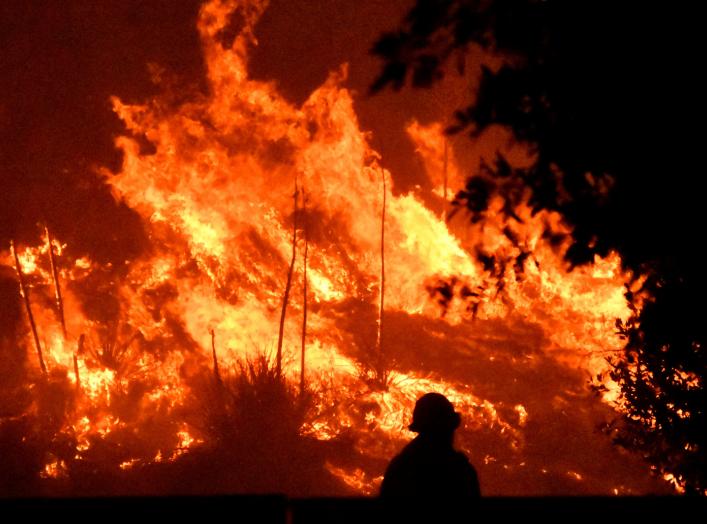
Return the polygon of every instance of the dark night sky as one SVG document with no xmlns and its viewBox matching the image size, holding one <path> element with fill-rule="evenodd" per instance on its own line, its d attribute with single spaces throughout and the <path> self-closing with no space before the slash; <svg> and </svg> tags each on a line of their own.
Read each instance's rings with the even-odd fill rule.
<svg viewBox="0 0 707 524">
<path fill-rule="evenodd" d="M 195 22 L 199 0 L 101 0 L 73 0 L 69 2 L 30 0 L 3 2 L 0 6 L 0 117 L 0 240 L 4 245 L 10 237 L 29 241 L 38 233 L 37 222 L 45 221 L 78 252 L 88 252 L 101 261 L 118 252 L 127 257 L 143 249 L 140 223 L 128 209 L 115 204 L 102 182 L 92 174 L 96 166 L 120 167 L 120 155 L 113 146 L 113 139 L 122 132 L 122 125 L 110 108 L 109 96 L 116 95 L 129 102 L 142 102 L 159 91 L 150 79 L 148 63 L 163 67 L 181 93 L 205 89 L 201 53 Z M 367 53 L 381 32 L 397 27 L 411 0 L 373 0 L 365 2 L 342 0 L 274 0 L 257 26 L 258 47 L 252 51 L 251 69 L 254 77 L 275 80 L 286 97 L 299 105 L 325 79 L 328 73 L 347 61 L 350 68 L 348 87 L 355 91 L 356 108 L 363 128 L 373 132 L 373 146 L 383 154 L 384 164 L 393 171 L 398 192 L 426 182 L 403 127 L 413 117 L 426 121 L 447 117 L 466 99 L 465 82 L 455 74 L 433 91 L 411 89 L 368 96 L 367 90 L 379 69 L 379 61 Z"/>
<path fill-rule="evenodd" d="M 92 251 L 99 260 L 109 258 L 111 253 L 123 252 L 128 256 L 141 248 L 139 222 L 126 209 L 116 206 L 102 182 L 91 174 L 94 166 L 107 165 L 114 169 L 119 167 L 120 157 L 113 146 L 113 138 L 121 132 L 121 124 L 110 109 L 109 95 L 115 94 L 131 101 L 141 100 L 154 91 L 145 64 L 157 62 L 172 70 L 186 82 L 198 80 L 202 66 L 198 41 L 193 22 L 198 8 L 197 2 L 159 0 L 155 1 L 59 2 L 34 1 L 4 2 L 0 6 L 0 105 L 0 175 L 2 179 L 0 198 L 0 238 L 4 244 L 9 236 L 28 241 L 37 230 L 36 221 L 47 220 L 60 237 L 76 245 L 78 251 Z M 123 226 L 119 233 L 116 224 Z"/>
</svg>

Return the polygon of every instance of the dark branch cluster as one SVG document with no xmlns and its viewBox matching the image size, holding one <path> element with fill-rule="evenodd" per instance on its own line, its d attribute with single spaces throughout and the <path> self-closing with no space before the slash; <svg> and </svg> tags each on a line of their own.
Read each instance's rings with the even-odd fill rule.
<svg viewBox="0 0 707 524">
<path fill-rule="evenodd" d="M 534 211 L 558 211 L 572 229 L 572 241 L 565 258 L 574 266 L 617 251 L 627 268 L 647 276 L 642 290 L 652 297 L 621 330 L 627 341 L 623 358 L 614 363 L 614 377 L 621 385 L 628 412 L 622 440 L 642 449 L 657 467 L 678 477 L 686 488 L 703 492 L 707 487 L 705 460 L 705 335 L 699 315 L 707 289 L 697 231 L 702 212 L 699 172 L 703 162 L 698 153 L 697 132 L 704 124 L 703 82 L 698 77 L 698 17 L 685 6 L 657 6 L 636 2 L 536 0 L 418 0 L 398 31 L 382 36 L 372 51 L 384 60 L 383 70 L 371 89 L 431 86 L 470 52 L 481 52 L 483 67 L 472 77 L 477 87 L 471 105 L 458 110 L 448 133 L 467 131 L 473 138 L 498 125 L 511 129 L 515 138 L 534 156 L 530 166 L 515 166 L 500 154 L 493 165 L 483 165 L 456 197 L 456 205 L 469 211 L 473 221 L 481 219 L 493 195 L 504 198 L 504 213 L 511 218 L 519 204 L 529 204 Z"/>
</svg>

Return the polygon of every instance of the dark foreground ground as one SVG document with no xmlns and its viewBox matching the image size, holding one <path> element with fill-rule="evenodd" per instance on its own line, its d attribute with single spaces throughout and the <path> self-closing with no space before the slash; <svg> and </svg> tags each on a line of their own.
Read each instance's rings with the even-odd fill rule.
<svg viewBox="0 0 707 524">
<path fill-rule="evenodd" d="M 512 522 L 575 522 L 579 520 L 595 522 L 658 522 L 685 521 L 704 522 L 707 515 L 707 497 L 642 497 L 514 498 L 500 497 L 484 498 L 466 519 L 450 513 L 449 508 L 410 508 L 409 504 L 399 507 L 386 506 L 374 498 L 333 498 L 289 499 L 283 496 L 269 495 L 262 496 L 92 498 L 78 499 L 6 499 L 0 501 L 0 520 L 35 522 L 104 522 L 109 521 L 170 523 L 185 522 L 201 524 L 211 522 L 298 523 L 323 522 L 339 523 L 404 522 L 416 521 L 435 522 L 503 522 L 510 518 Z"/>
</svg>

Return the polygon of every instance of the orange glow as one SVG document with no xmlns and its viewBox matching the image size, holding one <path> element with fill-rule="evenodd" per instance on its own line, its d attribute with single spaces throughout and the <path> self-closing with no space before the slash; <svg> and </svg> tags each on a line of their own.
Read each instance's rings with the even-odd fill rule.
<svg viewBox="0 0 707 524">
<path fill-rule="evenodd" d="M 526 431 L 536 416 L 532 403 L 499 400 L 479 377 L 443 376 L 442 372 L 392 363 L 386 388 L 367 387 L 370 371 L 361 363 L 368 330 L 374 325 L 379 289 L 382 180 L 386 180 L 385 267 L 385 315 L 416 321 L 425 337 L 437 339 L 441 348 L 451 339 L 480 341 L 480 347 L 500 348 L 506 340 L 492 326 L 533 325 L 539 349 L 512 358 L 515 365 L 533 368 L 541 358 L 592 377 L 609 370 L 605 357 L 623 346 L 615 331 L 616 318 L 626 321 L 631 314 L 624 293 L 633 276 L 623 271 L 617 253 L 570 272 L 563 258 L 567 246 L 553 246 L 542 236 L 545 229 L 569 232 L 559 216 L 522 207 L 515 211 L 524 222 L 508 222 L 494 202 L 486 220 L 473 225 L 461 214 L 448 224 L 427 207 L 420 195 L 396 193 L 393 175 L 384 169 L 355 117 L 353 95 L 346 89 L 346 66 L 335 72 L 300 108 L 290 104 L 272 84 L 248 77 L 248 49 L 254 42 L 253 27 L 267 3 L 258 1 L 212 0 L 202 7 L 198 22 L 207 69 L 209 92 L 171 110 L 156 101 L 135 105 L 113 98 L 113 108 L 128 130 L 115 142 L 124 155 L 120 173 L 102 172 L 115 197 L 140 215 L 152 243 L 150 251 L 131 264 L 114 297 L 120 308 L 117 326 L 104 326 L 86 314 L 75 287 L 64 285 L 68 338 L 64 339 L 49 300 L 33 303 L 49 369 L 62 370 L 79 390 L 71 420 L 62 431 L 76 436 L 76 459 L 86 456 L 96 442 L 107 442 L 126 433 L 149 442 L 115 464 L 123 471 L 144 463 L 172 461 L 210 443 L 204 430 L 194 422 L 194 396 L 199 376 L 212 377 L 211 331 L 215 332 L 218 366 L 227 377 L 245 357 L 273 352 L 292 238 L 293 180 L 307 189 L 309 219 L 307 371 L 311 389 L 317 391 L 316 404 L 300 432 L 327 442 L 356 429 L 356 452 L 373 459 L 386 460 L 412 435 L 407 429 L 415 400 L 428 391 L 443 392 L 463 415 L 466 431 L 492 429 L 513 453 L 522 453 Z M 299 371 L 303 241 L 298 246 L 283 346 L 286 378 L 296 381 Z M 435 194 L 440 195 L 444 148 L 441 124 L 423 126 L 414 121 L 406 128 L 423 161 Z M 36 294 L 52 296 L 45 248 L 26 247 L 19 256 Z M 382 478 L 356 466 L 327 463 L 326 469 L 360 494 L 374 493 Z M 78 282 L 105 269 L 86 257 L 68 261 L 65 246 L 54 243 L 63 283 Z M 473 289 L 479 305 L 474 313 L 457 295 L 443 311 L 428 289 L 431 282 L 455 278 L 455 290 Z M 503 276 L 492 275 L 474 255 L 477 250 L 511 260 L 522 250 L 530 253 L 523 268 L 509 266 Z M 244 27 L 227 50 L 217 37 L 238 5 Z M 465 177 L 450 147 L 446 158 L 450 196 L 461 187 Z M 66 466 L 52 458 L 42 474 L 57 479 Z M 468 345 L 468 354 L 493 363 L 497 354 Z M 605 377 L 605 402 L 616 403 L 618 386 Z M 154 146 L 154 154 L 143 154 L 134 136 L 145 136 Z M 383 334 L 383 350 L 399 346 L 393 335 Z M 585 475 L 565 468 L 561 474 L 581 483 Z M 490 466 L 500 461 L 490 452 L 481 461 Z M 519 240 L 516 246 L 503 231 L 509 227 Z M 78 353 L 80 335 L 84 334 L 86 347 Z M 12 266 L 8 253 L 0 253 L 2 260 Z M 473 321 L 486 322 L 483 333 Z M 373 406 L 363 414 L 360 405 Z"/>
<path fill-rule="evenodd" d="M 433 186 L 433 193 L 439 197 L 445 198 L 445 186 L 447 200 L 451 200 L 458 191 L 464 187 L 465 177 L 454 159 L 454 153 L 445 136 L 442 124 L 436 123 L 425 127 L 416 121 L 412 121 L 405 130 L 416 145 L 416 151 L 422 159 Z"/>
</svg>

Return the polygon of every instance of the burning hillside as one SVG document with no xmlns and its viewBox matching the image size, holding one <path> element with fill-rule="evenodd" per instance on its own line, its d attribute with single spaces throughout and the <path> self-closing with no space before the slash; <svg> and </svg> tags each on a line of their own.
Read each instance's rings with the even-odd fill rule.
<svg viewBox="0 0 707 524">
<path fill-rule="evenodd" d="M 274 85 L 248 77 L 248 51 L 255 43 L 253 28 L 267 4 L 250 0 L 212 1 L 203 5 L 197 22 L 207 68 L 208 92 L 179 102 L 165 84 L 163 95 L 137 105 L 111 100 L 127 131 L 115 143 L 124 155 L 121 171 L 99 170 L 115 197 L 139 216 L 150 244 L 139 258 L 121 267 L 74 255 L 71 245 L 45 231 L 39 245 L 14 245 L 0 253 L 3 306 L 13 327 L 2 341 L 1 394 L 7 399 L 0 420 L 0 445 L 11 475 L 0 487 L 7 494 L 285 492 L 297 495 L 375 493 L 387 462 L 411 435 L 406 429 L 415 400 L 428 390 L 445 393 L 464 417 L 459 442 L 479 471 L 484 494 L 642 494 L 667 490 L 640 459 L 614 446 L 601 429 L 612 417 L 616 386 L 608 379 L 606 358 L 622 346 L 614 325 L 632 314 L 623 294 L 633 281 L 615 254 L 570 272 L 563 258 L 568 230 L 557 215 L 515 208 L 515 220 L 493 208 L 474 224 L 460 212 L 448 219 L 454 193 L 464 185 L 463 172 L 439 127 L 411 123 L 407 130 L 428 172 L 435 194 L 401 193 L 359 125 L 346 83 L 346 66 L 337 71 L 299 107 L 285 100 Z M 593 380 L 605 386 L 601 399 L 588 386 Z"/>
</svg>

